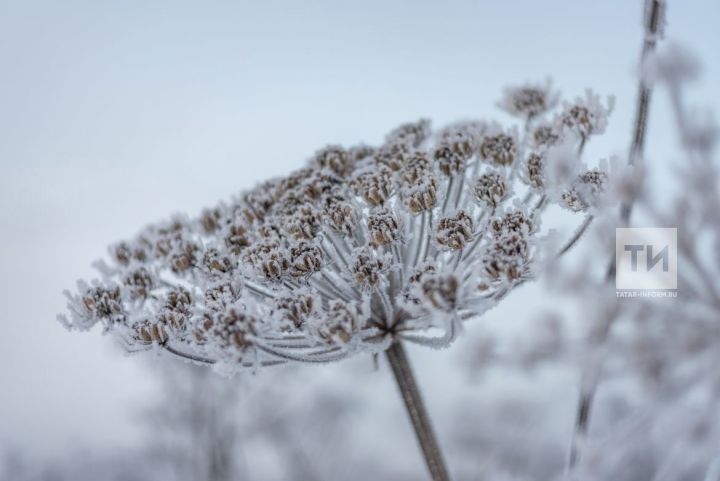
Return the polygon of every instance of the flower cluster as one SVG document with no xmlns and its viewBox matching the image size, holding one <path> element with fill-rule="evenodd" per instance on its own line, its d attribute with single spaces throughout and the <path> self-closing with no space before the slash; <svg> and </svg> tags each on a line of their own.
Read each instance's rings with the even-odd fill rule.
<svg viewBox="0 0 720 481">
<path fill-rule="evenodd" d="M 121 339 L 130 351 L 156 347 L 196 361 L 235 366 L 252 366 L 289 361 L 328 362 L 356 352 L 379 352 L 397 338 L 440 346 L 453 339 L 462 321 L 479 315 L 496 304 L 517 285 L 533 277 L 533 263 L 537 260 L 540 219 L 548 203 L 556 201 L 576 212 L 592 205 L 587 199 L 602 192 L 605 173 L 578 169 L 578 177 L 564 194 L 547 191 L 546 160 L 554 157 L 554 145 L 573 146 L 577 166 L 582 147 L 591 135 L 603 132 L 608 111 L 592 94 L 568 104 L 551 118 L 558 96 L 547 85 L 507 89 L 503 103 L 507 111 L 521 119 L 523 126 L 503 126 L 496 122 L 471 121 L 454 124 L 433 133 L 427 119 L 402 125 L 390 132 L 381 145 L 345 147 L 330 145 L 315 153 L 305 167 L 284 177 L 265 182 L 227 202 L 205 210 L 196 219 L 181 216 L 147 227 L 134 238 L 111 247 L 111 263 L 102 265 L 103 280 L 79 284 L 78 294 L 68 294 L 70 316 L 60 318 L 68 328 L 84 330 L 98 323 Z"/>
</svg>

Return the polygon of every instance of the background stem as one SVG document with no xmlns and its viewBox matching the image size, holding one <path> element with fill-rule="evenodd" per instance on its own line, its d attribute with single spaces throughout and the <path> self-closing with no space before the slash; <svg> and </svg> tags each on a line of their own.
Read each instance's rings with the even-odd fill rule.
<svg viewBox="0 0 720 481">
<path fill-rule="evenodd" d="M 429 471 L 433 481 L 449 481 L 450 479 L 445 462 L 439 447 L 421 396 L 403 346 L 400 342 L 396 341 L 385 352 L 405 404 L 407 411 L 412 423 Z"/>
<path fill-rule="evenodd" d="M 582 455 L 582 448 L 588 435 L 594 400 L 603 363 L 602 355 L 591 361 L 582 374 L 582 387 L 577 407 L 575 423 L 566 474 L 571 476 Z M 646 80 L 645 74 L 641 71 L 638 90 L 632 138 L 628 156 L 628 165 L 633 166 L 643 160 L 644 148 L 652 87 Z M 645 0 L 644 35 L 639 67 L 643 70 L 647 58 L 655 49 L 660 29 L 664 20 L 664 0 Z M 610 314 L 606 315 L 597 330 L 590 337 L 590 342 L 593 349 L 597 349 L 606 343 L 616 315 L 616 309 L 610 309 Z M 620 212 L 620 221 L 623 226 L 629 225 L 633 205 L 631 200 L 621 203 Z M 607 283 L 615 282 L 616 272 L 615 253 L 612 252 L 605 279 Z"/>
</svg>

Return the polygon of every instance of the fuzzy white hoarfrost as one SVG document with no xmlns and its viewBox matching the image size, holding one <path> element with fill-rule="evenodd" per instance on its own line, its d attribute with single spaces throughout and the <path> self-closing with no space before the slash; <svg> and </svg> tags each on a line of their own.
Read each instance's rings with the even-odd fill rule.
<svg viewBox="0 0 720 481">
<path fill-rule="evenodd" d="M 449 344 L 460 332 L 462 322 L 490 309 L 517 285 L 531 279 L 538 252 L 539 225 L 546 206 L 554 200 L 573 211 L 586 210 L 591 204 L 588 199 L 602 191 L 607 174 L 580 167 L 579 155 L 590 136 L 604 131 L 609 111 L 591 91 L 574 102 L 564 103 L 562 111 L 549 118 L 558 98 L 548 84 L 507 89 L 500 105 L 523 122 L 522 128 L 483 121 L 459 122 L 433 133 L 427 120 L 403 124 L 389 133 L 382 145 L 345 147 L 330 145 L 316 152 L 305 167 L 284 177 L 267 181 L 229 201 L 204 210 L 196 219 L 178 216 L 146 228 L 133 239 L 111 246 L 111 264 L 101 264 L 102 280 L 79 284 L 78 294 L 68 294 L 69 315 L 59 318 L 70 329 L 85 330 L 97 323 L 119 338 L 130 351 L 158 348 L 198 362 L 217 363 L 232 369 L 292 361 L 316 363 L 338 360 L 358 352 L 380 353 L 398 338 L 440 348 Z M 546 177 L 546 161 L 560 141 L 573 152 L 564 160 L 577 165 L 566 192 L 552 192 L 553 184 Z"/>
</svg>

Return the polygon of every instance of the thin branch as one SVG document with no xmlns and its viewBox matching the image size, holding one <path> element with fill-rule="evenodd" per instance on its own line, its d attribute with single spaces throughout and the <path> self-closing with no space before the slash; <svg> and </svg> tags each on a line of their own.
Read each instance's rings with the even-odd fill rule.
<svg viewBox="0 0 720 481">
<path fill-rule="evenodd" d="M 583 235 L 594 219 L 594 215 L 588 215 L 583 222 L 579 227 L 574 234 L 558 252 L 557 257 L 561 257 L 571 249 L 579 240 Z"/>
</svg>

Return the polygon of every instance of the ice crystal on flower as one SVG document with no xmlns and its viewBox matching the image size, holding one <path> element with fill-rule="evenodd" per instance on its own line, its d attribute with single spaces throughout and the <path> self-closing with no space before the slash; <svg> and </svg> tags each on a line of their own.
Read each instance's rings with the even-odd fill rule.
<svg viewBox="0 0 720 481">
<path fill-rule="evenodd" d="M 578 157 L 588 136 L 604 131 L 608 110 L 594 93 L 567 105 L 551 119 L 557 96 L 547 84 L 508 89 L 500 105 L 525 123 L 519 126 L 479 120 L 464 121 L 433 131 L 428 120 L 406 123 L 391 131 L 380 146 L 327 146 L 315 152 L 301 168 L 285 177 L 264 182 L 227 202 L 203 210 L 196 218 L 177 216 L 142 230 L 136 237 L 116 244 L 110 249 L 112 264 L 102 269 L 103 280 L 78 284 L 78 294 L 68 294 L 69 316 L 60 318 L 70 329 L 87 329 L 98 323 L 121 339 L 129 350 L 160 349 L 196 361 L 242 367 L 291 361 L 328 362 L 359 352 L 380 352 L 398 338 L 439 347 L 454 340 L 463 321 L 484 313 L 522 282 L 532 279 L 533 263 L 537 261 L 541 219 L 546 206 L 553 201 L 577 211 L 592 205 L 592 197 L 604 189 L 604 172 L 583 167 Z M 548 181 L 547 163 L 561 144 L 568 162 L 574 162 L 571 181 L 562 185 Z"/>
</svg>

